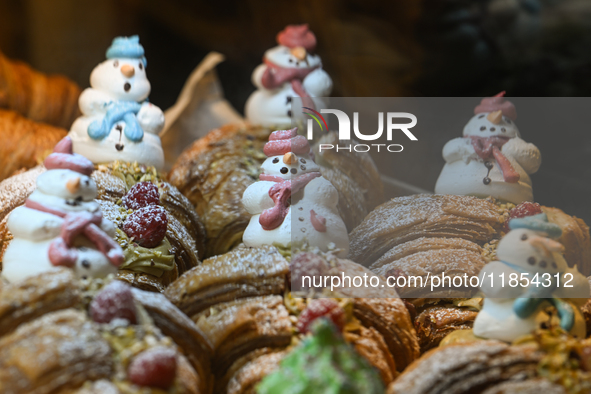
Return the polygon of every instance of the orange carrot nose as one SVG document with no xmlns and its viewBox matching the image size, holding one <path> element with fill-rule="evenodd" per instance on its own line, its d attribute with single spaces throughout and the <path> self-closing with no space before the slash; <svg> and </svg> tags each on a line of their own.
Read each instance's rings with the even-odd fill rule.
<svg viewBox="0 0 591 394">
<path fill-rule="evenodd" d="M 564 246 L 560 243 L 554 240 L 547 238 L 539 236 L 533 236 L 529 238 L 530 244 L 535 247 L 543 250 L 545 255 L 548 256 L 553 252 L 561 252 L 564 250 Z"/>
<path fill-rule="evenodd" d="M 299 60 L 302 61 L 306 59 L 307 53 L 305 48 L 303 47 L 295 47 L 290 50 L 290 53 Z"/>
<path fill-rule="evenodd" d="M 71 179 L 66 182 L 66 187 L 68 191 L 72 194 L 74 194 L 79 190 L 80 186 L 80 177 L 76 177 Z"/>
<path fill-rule="evenodd" d="M 298 158 L 297 157 L 294 153 L 290 152 L 287 152 L 283 157 L 283 161 L 284 163 L 289 165 L 297 163 Z"/>
<path fill-rule="evenodd" d="M 124 64 L 120 69 L 123 75 L 128 78 L 132 77 L 135 73 L 135 68 L 132 66 L 128 64 Z"/>
<path fill-rule="evenodd" d="M 501 110 L 497 110 L 488 114 L 487 119 L 494 124 L 499 124 L 502 120 L 502 112 Z"/>
</svg>

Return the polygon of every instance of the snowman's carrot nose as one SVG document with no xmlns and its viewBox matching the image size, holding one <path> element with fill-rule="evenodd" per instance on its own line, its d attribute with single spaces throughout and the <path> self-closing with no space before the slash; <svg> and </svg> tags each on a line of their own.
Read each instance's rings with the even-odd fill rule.
<svg viewBox="0 0 591 394">
<path fill-rule="evenodd" d="M 80 177 L 74 177 L 76 178 L 69 179 L 66 183 L 66 187 L 70 193 L 74 194 L 79 190 L 80 186 L 80 181 L 81 183 Z"/>
<path fill-rule="evenodd" d="M 125 77 L 129 78 L 135 75 L 135 71 L 134 67 L 128 64 L 124 64 L 121 68 L 121 72 Z"/>
<path fill-rule="evenodd" d="M 306 59 L 307 53 L 305 48 L 300 46 L 301 47 L 295 47 L 290 50 L 290 53 L 299 60 L 302 61 Z"/>
<path fill-rule="evenodd" d="M 494 111 L 488 114 L 487 119 L 494 124 L 498 124 L 501 122 L 502 118 L 502 111 L 500 110 L 496 110 L 498 111 Z"/>
<path fill-rule="evenodd" d="M 564 250 L 564 246 L 560 243 L 551 239 L 540 236 L 530 236 L 529 239 L 530 244 L 535 247 L 543 250 L 545 255 L 548 256 L 553 252 L 561 252 Z"/>
<path fill-rule="evenodd" d="M 283 160 L 284 163 L 289 165 L 297 163 L 298 159 L 296 155 L 292 152 L 289 152 L 285 154 L 284 153 Z"/>
</svg>

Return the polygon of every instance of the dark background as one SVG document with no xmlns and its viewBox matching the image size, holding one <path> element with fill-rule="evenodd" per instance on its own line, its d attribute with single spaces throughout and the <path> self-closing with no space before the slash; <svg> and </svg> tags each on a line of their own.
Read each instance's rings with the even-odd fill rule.
<svg viewBox="0 0 591 394">
<path fill-rule="evenodd" d="M 187 76 L 207 53 L 213 50 L 223 53 L 228 59 L 218 67 L 218 74 L 227 98 L 240 112 L 253 88 L 250 81 L 250 73 L 260 62 L 264 51 L 275 45 L 275 35 L 287 24 L 308 22 L 318 38 L 317 51 L 334 82 L 333 97 L 483 97 L 506 90 L 509 97 L 544 97 L 591 96 L 591 0 L 333 0 L 313 1 L 221 0 L 212 1 L 166 0 L 51 0 L 0 0 L 0 50 L 9 57 L 25 61 L 43 72 L 65 74 L 84 88 L 93 67 L 104 59 L 105 51 L 114 36 L 139 34 L 148 59 L 148 74 L 152 84 L 151 101 L 165 110 L 173 104 Z M 536 144 L 542 150 L 543 162 L 540 172 L 532 177 L 536 199 L 541 203 L 558 207 L 591 223 L 591 209 L 588 202 L 591 191 L 591 125 L 572 121 L 573 111 L 579 111 L 583 120 L 591 110 L 586 100 L 573 103 L 521 110 L 515 99 L 519 116 L 517 123 L 525 140 Z M 442 164 L 441 149 L 446 140 L 459 136 L 478 99 L 465 109 L 465 117 L 452 122 L 442 119 L 441 128 L 422 131 L 421 147 L 407 150 L 396 164 L 399 179 L 432 190 Z M 535 126 L 538 114 L 544 116 L 545 128 Z"/>
</svg>

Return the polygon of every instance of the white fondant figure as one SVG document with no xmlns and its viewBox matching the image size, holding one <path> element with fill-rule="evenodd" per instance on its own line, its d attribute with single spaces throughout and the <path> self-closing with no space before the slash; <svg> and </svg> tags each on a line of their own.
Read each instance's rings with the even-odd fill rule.
<svg viewBox="0 0 591 394">
<path fill-rule="evenodd" d="M 332 184 L 320 175 L 320 169 L 310 157 L 310 147 L 307 140 L 302 136 L 297 135 L 297 128 L 289 130 L 281 130 L 273 132 L 264 148 L 264 152 L 268 157 L 262 165 L 263 172 L 260 176 L 260 180 L 249 186 L 244 193 L 242 201 L 247 211 L 253 215 L 243 236 L 244 243 L 248 246 L 274 245 L 286 248 L 306 245 L 327 251 L 332 247 L 339 249 L 338 256 L 347 256 L 349 244 L 347 229 L 338 212 L 338 192 Z"/>
<path fill-rule="evenodd" d="M 451 140 L 443 147 L 443 157 L 446 162 L 435 186 L 435 192 L 439 194 L 473 195 L 480 197 L 492 197 L 517 204 L 526 201 L 533 201 L 532 183 L 529 175 L 537 171 L 541 163 L 541 154 L 537 147 L 522 140 L 515 124 L 516 112 L 513 104 L 505 100 L 503 92 L 494 97 L 483 99 L 480 105 L 475 108 L 475 115 L 464 128 L 463 137 Z"/>
<path fill-rule="evenodd" d="M 590 292 L 588 280 L 575 268 L 569 268 L 562 255 L 563 245 L 550 238 L 559 238 L 562 232 L 559 226 L 548 222 L 546 214 L 542 213 L 533 216 L 513 219 L 509 222 L 510 231 L 500 241 L 496 252 L 499 260 L 487 264 L 480 273 L 481 290 L 485 296 L 483 308 L 479 313 L 474 323 L 473 331 L 476 336 L 510 342 L 539 328 L 541 322 L 548 319 L 542 310 L 551 304 L 556 308 L 563 329 L 580 338 L 585 338 L 585 322 L 577 306 L 570 299 L 577 298 L 588 299 Z M 561 280 L 557 283 L 556 274 Z M 568 284 L 574 287 L 564 287 Z"/>
<path fill-rule="evenodd" d="M 143 48 L 137 36 L 115 38 L 106 53 L 107 60 L 95 67 L 90 76 L 91 87 L 84 90 L 79 99 L 80 109 L 83 115 L 74 122 L 69 134 L 74 144 L 74 151 L 88 158 L 95 164 L 120 160 L 154 166 L 161 170 L 165 162 L 160 139 L 158 134 L 164 126 L 164 115 L 161 109 L 147 101 L 151 87 L 146 75 L 146 61 Z"/>
<path fill-rule="evenodd" d="M 332 90 L 332 81 L 328 74 L 322 69 L 322 63 L 320 57 L 312 53 L 316 46 L 316 39 L 313 33 L 308 29 L 308 25 L 290 25 L 277 35 L 277 41 L 279 45 L 265 52 L 263 63 L 256 68 L 252 75 L 252 80 L 257 89 L 248 99 L 245 110 L 247 119 L 252 123 L 268 126 L 282 126 L 291 125 L 292 105 L 292 97 L 301 97 L 303 106 L 314 109 L 325 108 L 327 104 L 320 98 L 329 96 Z M 300 114 L 301 110 L 297 109 L 295 114 Z"/>
<path fill-rule="evenodd" d="M 78 277 L 104 277 L 117 271 L 117 267 L 123 262 L 123 252 L 114 239 L 116 230 L 114 224 L 102 216 L 99 204 L 95 200 L 97 193 L 97 187 L 90 175 L 94 168 L 92 162 L 82 156 L 72 153 L 72 140 L 67 136 L 56 147 L 53 153 L 44 162 L 48 170 L 37 177 L 37 188 L 26 201 L 25 205 L 17 208 L 9 215 L 7 225 L 14 237 L 4 254 L 2 276 L 10 282 L 16 282 L 52 269 L 57 266 L 64 266 L 74 269 Z"/>
</svg>

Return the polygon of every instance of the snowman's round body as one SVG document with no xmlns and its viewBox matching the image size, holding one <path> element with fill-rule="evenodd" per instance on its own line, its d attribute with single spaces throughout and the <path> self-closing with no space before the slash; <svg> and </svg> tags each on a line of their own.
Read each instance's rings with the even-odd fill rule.
<svg viewBox="0 0 591 394">
<path fill-rule="evenodd" d="M 54 266 L 49 259 L 49 249 L 52 242 L 60 236 L 64 219 L 53 214 L 22 206 L 12 211 L 7 221 L 7 225 L 14 237 L 7 248 L 3 257 L 3 265 L 2 276 L 11 283 L 51 270 Z M 68 213 L 75 213 L 84 211 L 94 213 L 100 210 L 99 204 L 93 200 L 96 195 L 96 183 L 89 177 L 70 170 L 50 170 L 40 175 L 37 180 L 37 188 L 28 199 L 49 208 Z M 115 273 L 117 269 L 84 235 L 80 235 L 75 238 L 73 245 L 77 250 L 77 259 L 73 269 L 78 277 L 103 277 L 111 273 Z M 100 227 L 108 236 L 115 238 L 115 227 L 113 223 L 103 218 Z M 67 184 L 75 180 L 79 187 L 73 194 L 68 188 Z"/>
<path fill-rule="evenodd" d="M 252 82 L 258 88 L 247 100 L 245 109 L 246 117 L 250 122 L 269 126 L 291 125 L 292 109 L 292 98 L 300 96 L 294 90 L 290 81 L 286 81 L 279 86 L 271 89 L 265 87 L 262 80 L 264 74 L 270 66 L 266 64 L 260 64 L 253 73 Z M 311 71 L 302 79 L 302 86 L 314 103 L 315 109 L 326 108 L 327 104 L 324 98 L 330 95 L 332 88 L 332 81 L 328 74 L 322 69 L 322 62 L 318 56 L 307 53 L 304 59 L 298 59 L 288 47 L 280 45 L 265 52 L 265 60 L 279 67 L 288 69 L 307 70 Z M 299 114 L 303 111 L 299 108 L 295 108 L 295 114 Z"/>
<path fill-rule="evenodd" d="M 246 209 L 252 216 L 243 236 L 244 243 L 248 246 L 274 245 L 286 248 L 299 248 L 305 245 L 327 251 L 331 248 L 338 249 L 338 256 L 347 256 L 349 243 L 346 227 L 337 210 L 338 198 L 338 192 L 330 182 L 319 175 L 307 183 L 302 189 L 291 195 L 291 202 L 283 221 L 278 227 L 268 230 L 264 229 L 260 222 L 260 216 L 264 211 L 273 207 L 275 202 L 270 197 L 269 192 L 278 182 L 263 180 L 254 183 L 248 187 L 243 196 L 243 203 Z M 274 156 L 267 159 L 263 164 L 263 174 L 273 176 L 277 179 L 291 179 L 290 174 L 301 175 L 319 171 L 319 167 L 307 156 L 298 158 L 298 162 L 291 164 L 287 164 L 282 160 L 283 156 Z M 285 169 L 290 170 L 285 174 L 281 173 Z M 318 225 L 318 220 L 323 221 L 322 225 Z"/>
<path fill-rule="evenodd" d="M 496 124 L 489 120 L 490 113 L 482 113 L 475 116 L 469 121 L 464 130 L 464 137 L 453 139 L 446 144 L 443 149 L 443 157 L 446 162 L 438 179 L 435 188 L 435 193 L 442 194 L 471 195 L 481 197 L 491 196 L 501 200 L 518 204 L 524 201 L 533 201 L 532 183 L 529 174 L 535 173 L 541 164 L 541 156 L 539 150 L 532 144 L 526 142 L 520 138 L 517 128 L 511 120 L 504 116 Z M 473 146 L 471 137 L 501 137 L 510 139 L 499 149 L 519 176 L 518 182 L 506 182 L 497 160 L 492 157 L 485 160 L 479 156 Z"/>
<path fill-rule="evenodd" d="M 162 168 L 164 163 L 164 155 L 158 134 L 164 126 L 164 115 L 160 108 L 146 101 L 150 92 L 150 84 L 146 76 L 145 67 L 141 59 L 125 58 L 117 58 L 104 61 L 93 70 L 90 77 L 91 87 L 84 90 L 79 99 L 79 105 L 83 116 L 79 117 L 73 124 L 69 134 L 74 144 L 74 151 L 86 157 L 95 163 L 109 162 L 119 160 L 142 163 Z M 108 110 L 114 106 L 129 105 L 135 105 L 139 108 L 135 116 L 143 132 L 141 137 L 130 139 L 126 130 L 127 124 L 124 120 L 120 120 L 109 126 L 107 133 L 99 138 L 92 138 L 89 132 L 89 126 L 103 122 Z"/>
</svg>

